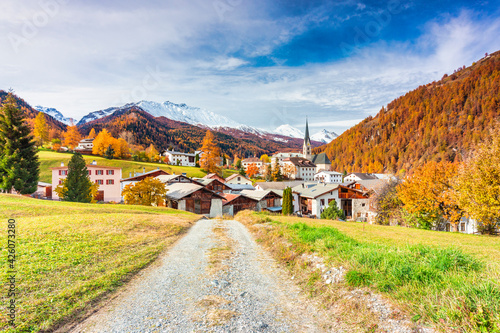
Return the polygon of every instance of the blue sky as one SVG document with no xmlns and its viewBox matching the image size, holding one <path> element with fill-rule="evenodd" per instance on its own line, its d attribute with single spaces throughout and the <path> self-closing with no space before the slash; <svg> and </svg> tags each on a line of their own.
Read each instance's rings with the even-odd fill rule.
<svg viewBox="0 0 500 333">
<path fill-rule="evenodd" d="M 303 127 L 305 116 L 309 117 L 313 132 L 324 128 L 341 132 L 368 116 L 376 113 L 391 100 L 423 84 L 439 79 L 442 75 L 500 49 L 500 1 L 365 1 L 263 0 L 125 1 L 28 0 L 23 2 L 8 0 L 2 2 L 0 48 L 0 89 L 12 89 L 31 104 L 57 108 L 66 115 L 79 119 L 89 112 L 144 99 L 161 102 L 167 100 L 208 109 L 245 124 L 271 130 L 282 124 Z"/>
</svg>

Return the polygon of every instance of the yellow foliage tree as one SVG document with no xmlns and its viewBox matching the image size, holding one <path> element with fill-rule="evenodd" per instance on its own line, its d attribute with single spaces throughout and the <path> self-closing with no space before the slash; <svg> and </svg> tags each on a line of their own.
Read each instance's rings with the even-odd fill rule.
<svg viewBox="0 0 500 333">
<path fill-rule="evenodd" d="M 457 201 L 457 195 L 453 185 L 454 179 L 457 173 L 457 164 L 444 161 L 440 162 L 431 161 L 418 168 L 398 186 L 398 196 L 404 205 L 405 210 L 418 216 L 421 223 L 426 224 L 420 226 L 429 228 L 435 225 L 438 220 L 443 217 L 456 227 L 460 220 L 464 214 Z"/>
<path fill-rule="evenodd" d="M 96 129 L 92 128 L 88 136 L 88 138 L 96 138 L 97 135 L 95 130 Z"/>
<path fill-rule="evenodd" d="M 141 205 L 150 206 L 159 206 L 163 204 L 165 200 L 165 195 L 168 191 L 163 183 L 159 179 L 152 177 L 148 177 L 134 184 L 130 184 L 126 186 L 122 192 L 124 199 L 125 204 Z"/>
<path fill-rule="evenodd" d="M 254 177 L 255 175 L 259 173 L 259 169 L 257 165 L 255 163 L 251 163 L 247 168 L 246 173 L 250 178 Z"/>
<path fill-rule="evenodd" d="M 33 134 L 39 146 L 41 146 L 44 142 L 48 141 L 49 135 L 49 131 L 48 126 L 46 122 L 45 114 L 43 112 L 39 112 L 35 119 L 34 123 L 34 127 Z"/>
<path fill-rule="evenodd" d="M 489 137 L 478 145 L 471 156 L 464 163 L 459 170 L 456 183 L 458 201 L 465 211 L 476 220 L 482 224 L 483 231 L 489 233 L 494 233 L 496 228 L 500 222 L 500 129 L 498 124 L 496 129 L 491 131 Z"/>
<path fill-rule="evenodd" d="M 105 129 L 103 129 L 96 137 L 93 142 L 93 145 L 92 152 L 94 155 L 98 155 L 102 156 L 105 152 L 108 147 L 113 144 L 113 139 L 114 139 L 110 133 Z"/>
<path fill-rule="evenodd" d="M 211 131 L 207 131 L 207 132 L 203 140 L 203 144 L 201 150 L 203 153 L 200 159 L 200 164 L 201 168 L 210 173 L 219 173 L 221 169 L 220 165 L 221 163 L 221 153 L 220 149 L 215 142 L 215 136 Z"/>
<path fill-rule="evenodd" d="M 81 135 L 76 125 L 72 125 L 67 127 L 67 131 L 64 135 L 64 144 L 71 149 L 74 149 L 78 144 L 81 139 Z"/>
<path fill-rule="evenodd" d="M 153 144 L 149 144 L 151 145 L 146 149 L 146 156 L 151 160 L 159 160 L 159 153 L 156 149 Z"/>
<path fill-rule="evenodd" d="M 260 160 L 264 163 L 270 163 L 270 159 L 268 155 L 267 154 L 263 154 L 262 156 L 261 154 Z"/>
</svg>

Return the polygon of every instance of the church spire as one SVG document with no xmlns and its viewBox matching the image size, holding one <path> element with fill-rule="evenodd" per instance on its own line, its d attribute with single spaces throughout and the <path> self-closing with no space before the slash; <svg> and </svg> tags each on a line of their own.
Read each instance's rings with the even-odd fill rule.
<svg viewBox="0 0 500 333">
<path fill-rule="evenodd" d="M 308 120 L 306 116 L 306 125 L 304 141 L 303 146 L 303 154 L 306 159 L 310 159 L 312 158 L 312 154 L 311 152 L 312 150 L 311 143 L 309 135 Z"/>
<path fill-rule="evenodd" d="M 305 133 L 304 142 L 310 142 L 309 131 L 308 124 L 308 120 L 306 115 L 306 126 Z"/>
</svg>

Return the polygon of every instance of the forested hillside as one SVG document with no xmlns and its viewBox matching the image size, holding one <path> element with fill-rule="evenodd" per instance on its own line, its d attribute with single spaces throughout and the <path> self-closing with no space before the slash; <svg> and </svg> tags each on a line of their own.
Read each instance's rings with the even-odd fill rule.
<svg viewBox="0 0 500 333">
<path fill-rule="evenodd" d="M 315 149 L 316 153 L 324 150 L 332 161 L 333 169 L 338 171 L 381 172 L 391 172 L 410 169 L 431 160 L 438 161 L 442 160 L 453 161 L 461 159 L 475 143 L 482 138 L 488 129 L 498 121 L 500 114 L 500 51 L 481 59 L 469 67 L 460 69 L 450 76 L 446 75 L 439 81 L 422 86 L 391 102 L 374 117 L 369 117 L 347 131 L 327 145 Z"/>
<path fill-rule="evenodd" d="M 29 122 L 31 127 L 33 125 L 33 121 L 36 117 L 40 111 L 34 109 L 26 102 L 21 98 L 15 95 L 14 94 L 18 107 L 23 111 L 26 116 L 27 121 Z M 45 115 L 46 121 L 50 129 L 55 129 L 59 131 L 65 131 L 67 126 L 61 122 L 48 115 Z M 2 105 L 4 101 L 8 94 L 9 93 L 3 90 L 0 90 L 0 105 Z"/>
</svg>

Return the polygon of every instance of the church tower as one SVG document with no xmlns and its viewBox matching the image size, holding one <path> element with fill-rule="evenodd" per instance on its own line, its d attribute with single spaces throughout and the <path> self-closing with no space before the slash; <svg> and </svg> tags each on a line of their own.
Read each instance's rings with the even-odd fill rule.
<svg viewBox="0 0 500 333">
<path fill-rule="evenodd" d="M 312 152 L 311 143 L 309 135 L 308 123 L 307 116 L 306 119 L 306 125 L 304 141 L 303 146 L 303 154 L 306 159 L 311 160 L 312 156 Z"/>
</svg>

